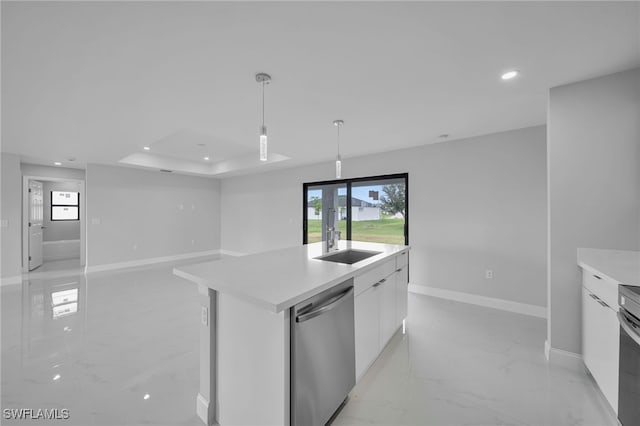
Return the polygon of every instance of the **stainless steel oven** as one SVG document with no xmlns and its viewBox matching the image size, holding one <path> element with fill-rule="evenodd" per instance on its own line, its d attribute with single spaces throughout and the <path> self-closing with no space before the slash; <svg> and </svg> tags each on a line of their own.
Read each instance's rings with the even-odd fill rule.
<svg viewBox="0 0 640 426">
<path fill-rule="evenodd" d="M 620 309 L 618 315 L 620 326 L 619 388 L 618 419 L 623 426 L 635 426 L 640 425 L 640 287 L 626 286 L 619 286 L 619 301 Z"/>
</svg>

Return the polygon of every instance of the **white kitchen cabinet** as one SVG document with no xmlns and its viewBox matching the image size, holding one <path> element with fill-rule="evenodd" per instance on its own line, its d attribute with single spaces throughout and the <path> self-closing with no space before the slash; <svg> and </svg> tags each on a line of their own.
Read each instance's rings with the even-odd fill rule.
<svg viewBox="0 0 640 426">
<path fill-rule="evenodd" d="M 354 278 L 354 293 L 356 297 L 361 293 L 376 283 L 392 274 L 396 269 L 396 258 L 392 258 Z"/>
<path fill-rule="evenodd" d="M 356 367 L 356 378 L 360 378 L 362 375 L 373 362 L 378 355 L 380 346 L 379 337 L 379 293 L 375 287 L 370 287 L 355 297 L 354 304 L 355 347 Z"/>
<path fill-rule="evenodd" d="M 401 324 L 403 320 L 407 317 L 408 311 L 408 267 L 406 264 L 395 272 L 394 276 L 395 278 L 395 290 L 396 312 L 396 318 L 395 320 L 396 324 Z"/>
<path fill-rule="evenodd" d="M 400 254 L 395 257 L 396 261 L 396 266 L 395 268 L 396 270 L 408 265 L 409 257 L 409 252 L 407 251 Z"/>
<path fill-rule="evenodd" d="M 617 302 L 611 306 L 612 300 L 604 301 L 609 298 L 610 291 L 597 293 L 592 289 L 602 290 L 608 283 L 617 291 L 617 284 L 602 282 L 600 278 L 594 279 L 588 271 L 583 271 L 582 304 L 582 349 L 584 363 L 594 378 L 603 394 L 613 409 L 617 414 L 618 408 L 618 380 L 619 358 L 619 325 L 617 317 Z M 598 287 L 594 287 L 594 282 L 598 283 Z"/>
<path fill-rule="evenodd" d="M 356 278 L 355 318 L 356 379 L 360 378 L 375 360 L 391 338 L 401 325 L 407 311 L 407 256 L 401 259 L 393 259 Z"/>
<path fill-rule="evenodd" d="M 379 297 L 379 304 L 380 344 L 380 350 L 382 350 L 398 328 L 396 321 L 395 279 L 395 274 L 392 274 L 378 284 L 377 290 Z"/>
</svg>

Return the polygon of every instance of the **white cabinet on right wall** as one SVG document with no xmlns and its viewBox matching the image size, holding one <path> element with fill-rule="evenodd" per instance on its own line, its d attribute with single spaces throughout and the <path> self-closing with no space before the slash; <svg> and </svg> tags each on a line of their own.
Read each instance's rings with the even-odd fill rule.
<svg viewBox="0 0 640 426">
<path fill-rule="evenodd" d="M 618 306 L 617 301 L 618 286 L 588 271 L 583 270 L 582 302 L 582 347 L 583 359 L 586 366 L 614 411 L 618 412 L 618 380 L 619 358 L 619 323 L 617 317 Z"/>
</svg>

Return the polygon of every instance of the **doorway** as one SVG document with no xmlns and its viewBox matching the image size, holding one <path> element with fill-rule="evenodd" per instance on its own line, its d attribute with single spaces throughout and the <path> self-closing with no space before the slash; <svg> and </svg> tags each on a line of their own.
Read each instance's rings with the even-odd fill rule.
<svg viewBox="0 0 640 426">
<path fill-rule="evenodd" d="M 23 176 L 23 273 L 65 270 L 83 268 L 86 262 L 85 209 L 85 181 L 79 179 L 30 176 Z"/>
</svg>

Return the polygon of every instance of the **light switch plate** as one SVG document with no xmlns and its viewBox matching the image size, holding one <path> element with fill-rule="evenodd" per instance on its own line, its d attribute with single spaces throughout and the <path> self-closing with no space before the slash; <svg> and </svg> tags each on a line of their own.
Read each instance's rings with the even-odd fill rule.
<svg viewBox="0 0 640 426">
<path fill-rule="evenodd" d="M 0 227 L 4 228 L 8 228 L 9 224 L 9 221 L 7 219 L 4 219 L 0 220 Z"/>
<path fill-rule="evenodd" d="M 101 223 L 101 222 L 100 218 L 92 218 L 91 220 L 91 224 L 94 225 L 100 225 Z"/>
</svg>

